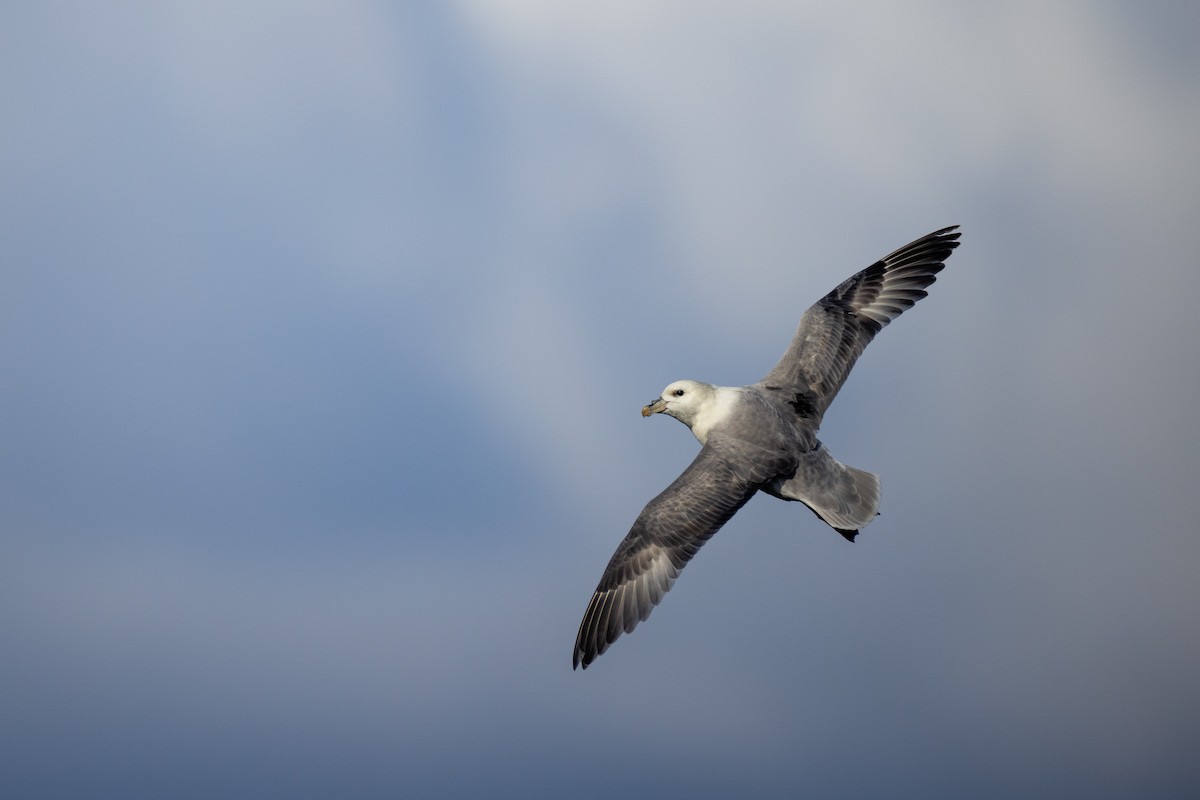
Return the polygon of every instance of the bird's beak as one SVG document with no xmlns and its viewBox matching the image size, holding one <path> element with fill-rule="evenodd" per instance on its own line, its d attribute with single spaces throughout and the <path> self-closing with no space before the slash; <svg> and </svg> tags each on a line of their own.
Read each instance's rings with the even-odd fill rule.
<svg viewBox="0 0 1200 800">
<path fill-rule="evenodd" d="M 648 417 L 656 413 L 660 413 L 666 410 L 667 403 L 661 396 L 648 405 L 644 406 L 641 412 L 643 417 Z"/>
</svg>

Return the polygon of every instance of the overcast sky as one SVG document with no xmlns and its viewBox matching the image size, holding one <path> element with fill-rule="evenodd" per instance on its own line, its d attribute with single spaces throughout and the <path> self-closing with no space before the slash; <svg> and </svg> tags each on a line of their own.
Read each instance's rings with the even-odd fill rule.
<svg viewBox="0 0 1200 800">
<path fill-rule="evenodd" d="M 1193 3 L 509 3 L 5 3 L 0 18 L 0 793 L 14 797 L 427 797 L 444 796 L 1191 797 L 1200 783 L 1200 518 L 1194 502 L 1200 467 L 1200 338 L 1193 318 L 1200 289 L 1200 7 Z M 575 629 L 605 563 L 641 508 L 687 465 L 698 446 L 684 426 L 637 412 L 674 378 L 736 385 L 758 380 L 780 356 L 804 308 L 849 275 L 920 234 L 961 223 L 964 239 L 928 297 L 872 343 L 826 418 L 822 438 L 839 459 L 883 476 L 882 515 L 851 545 L 798 505 L 758 496 L 705 547 L 651 618 L 582 673 L 569 669 Z"/>
</svg>

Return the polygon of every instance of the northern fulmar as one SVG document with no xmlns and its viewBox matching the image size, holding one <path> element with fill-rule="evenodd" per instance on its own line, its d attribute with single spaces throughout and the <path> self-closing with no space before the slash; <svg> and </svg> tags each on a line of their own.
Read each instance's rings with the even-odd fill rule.
<svg viewBox="0 0 1200 800">
<path fill-rule="evenodd" d="M 838 462 L 816 436 L 823 416 L 864 348 L 882 328 L 923 297 L 959 241 L 956 225 L 919 238 L 844 281 L 805 312 L 790 344 L 777 365 L 757 384 L 729 388 L 691 380 L 675 381 L 641 411 L 644 418 L 661 412 L 686 424 L 703 446 L 696 458 L 674 482 L 647 504 L 610 560 L 582 618 L 573 652 L 573 667 L 587 667 L 623 633 L 629 633 L 650 614 L 700 547 L 759 490 L 784 500 L 802 502 L 850 542 L 879 513 L 880 477 Z"/>
</svg>

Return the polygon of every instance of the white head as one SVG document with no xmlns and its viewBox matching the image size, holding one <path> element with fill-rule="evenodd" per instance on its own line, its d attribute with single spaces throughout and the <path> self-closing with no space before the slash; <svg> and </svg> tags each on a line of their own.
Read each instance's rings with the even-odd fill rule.
<svg viewBox="0 0 1200 800">
<path fill-rule="evenodd" d="M 642 415 L 646 417 L 656 413 L 664 413 L 679 420 L 691 428 L 715 399 L 717 386 L 690 380 L 679 380 L 668 385 L 657 399 L 642 409 Z"/>
</svg>

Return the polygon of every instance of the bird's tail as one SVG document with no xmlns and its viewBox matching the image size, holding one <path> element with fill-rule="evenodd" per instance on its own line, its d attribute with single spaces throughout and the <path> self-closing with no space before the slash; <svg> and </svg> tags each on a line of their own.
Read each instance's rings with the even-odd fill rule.
<svg viewBox="0 0 1200 800">
<path fill-rule="evenodd" d="M 824 521 L 852 542 L 859 530 L 871 522 L 878 513 L 881 485 L 878 475 L 841 464 L 822 446 L 807 455 L 794 477 L 781 485 L 771 493 L 784 498 L 803 502 Z"/>
<path fill-rule="evenodd" d="M 838 504 L 836 508 L 828 508 L 818 511 L 819 515 L 847 539 L 853 541 L 859 530 L 864 527 L 877 516 L 881 491 L 881 481 L 877 474 L 839 464 L 844 471 L 843 490 L 837 497 Z"/>
</svg>

